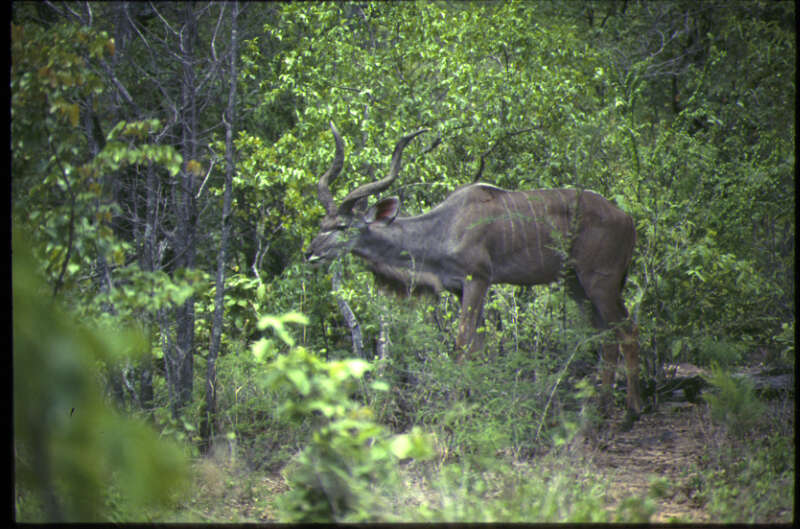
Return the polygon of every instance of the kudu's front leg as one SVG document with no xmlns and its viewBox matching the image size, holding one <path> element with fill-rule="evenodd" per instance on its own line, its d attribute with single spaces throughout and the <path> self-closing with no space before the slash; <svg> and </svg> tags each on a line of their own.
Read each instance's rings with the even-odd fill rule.
<svg viewBox="0 0 800 529">
<path fill-rule="evenodd" d="M 489 282 L 481 279 L 468 279 L 464 285 L 462 295 L 462 302 L 458 333 L 456 341 L 456 358 L 460 363 L 465 353 L 472 353 L 482 349 L 485 339 L 484 331 L 477 332 L 478 323 L 481 318 L 485 296 L 489 286 Z"/>
</svg>

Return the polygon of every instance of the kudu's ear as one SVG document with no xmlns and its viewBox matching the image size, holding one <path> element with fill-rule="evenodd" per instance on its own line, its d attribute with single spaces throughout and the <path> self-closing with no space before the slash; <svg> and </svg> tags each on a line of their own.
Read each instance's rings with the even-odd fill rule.
<svg viewBox="0 0 800 529">
<path fill-rule="evenodd" d="M 398 197 L 390 197 L 381 200 L 378 202 L 367 211 L 364 217 L 365 222 L 369 224 L 377 221 L 386 224 L 390 224 L 396 217 L 399 211 L 400 202 Z"/>
</svg>

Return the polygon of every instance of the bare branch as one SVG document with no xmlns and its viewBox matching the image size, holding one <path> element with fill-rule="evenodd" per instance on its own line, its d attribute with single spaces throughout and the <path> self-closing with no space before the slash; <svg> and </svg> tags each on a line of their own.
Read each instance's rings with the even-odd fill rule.
<svg viewBox="0 0 800 529">
<path fill-rule="evenodd" d="M 142 111 L 123 84 L 114 73 L 113 70 L 106 60 L 100 58 L 99 62 L 105 73 L 118 92 L 126 102 L 132 106 L 137 115 L 142 115 Z"/>
<path fill-rule="evenodd" d="M 77 20 L 80 24 L 85 25 L 89 25 L 89 21 L 79 13 L 74 10 L 70 7 L 68 3 L 58 3 L 58 8 L 56 4 L 50 1 L 46 1 L 45 4 L 47 5 L 54 11 L 62 16 L 71 16 Z M 62 7 L 67 12 L 62 11 Z"/>
<path fill-rule="evenodd" d="M 154 13 L 160 18 L 163 23 L 170 31 L 174 36 L 178 37 L 179 33 L 175 30 L 156 8 L 154 2 L 149 2 L 150 5 Z"/>
<path fill-rule="evenodd" d="M 432 141 L 433 142 L 429 146 L 420 152 L 418 156 L 424 155 L 433 150 L 441 144 L 442 138 L 440 134 L 439 136 Z"/>
<path fill-rule="evenodd" d="M 222 2 L 219 15 L 212 37 L 210 46 L 211 48 L 212 56 L 215 62 L 219 61 L 216 50 L 216 40 L 217 36 L 221 23 L 225 9 L 225 4 Z"/>
<path fill-rule="evenodd" d="M 91 3 L 87 1 L 85 4 L 87 15 L 87 20 L 88 18 L 86 25 L 88 26 L 92 26 L 93 18 L 91 6 Z"/>
<path fill-rule="evenodd" d="M 215 164 L 216 160 L 216 156 L 213 156 L 208 170 L 203 181 L 200 186 L 197 193 L 195 199 L 199 199 L 201 195 L 205 185 L 209 178 Z M 223 118 L 224 120 L 224 113 Z"/>
<path fill-rule="evenodd" d="M 485 157 L 489 155 L 500 143 L 514 136 L 528 132 L 534 130 L 534 126 L 529 128 L 523 129 L 507 133 L 503 136 L 495 141 L 490 148 L 480 155 L 480 164 L 479 168 L 474 176 L 472 181 L 476 182 L 482 177 L 482 173 L 485 165 Z"/>
</svg>

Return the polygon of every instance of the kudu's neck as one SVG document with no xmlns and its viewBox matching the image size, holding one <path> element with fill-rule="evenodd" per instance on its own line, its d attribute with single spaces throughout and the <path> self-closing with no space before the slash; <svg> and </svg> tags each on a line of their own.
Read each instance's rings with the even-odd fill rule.
<svg viewBox="0 0 800 529">
<path fill-rule="evenodd" d="M 406 294 L 416 290 L 438 292 L 442 290 L 443 286 L 435 271 L 440 254 L 441 236 L 441 224 L 436 211 L 432 211 L 423 215 L 412 217 L 399 217 L 387 225 L 375 223 L 366 229 L 354 244 L 351 252 L 364 259 L 375 274 L 397 291 L 405 290 Z"/>
</svg>

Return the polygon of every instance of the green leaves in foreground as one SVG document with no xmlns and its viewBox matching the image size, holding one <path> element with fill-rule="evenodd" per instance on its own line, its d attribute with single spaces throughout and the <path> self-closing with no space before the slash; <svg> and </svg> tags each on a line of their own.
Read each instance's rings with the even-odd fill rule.
<svg viewBox="0 0 800 529">
<path fill-rule="evenodd" d="M 145 346 L 143 340 L 134 333 L 122 331 L 106 332 L 81 325 L 56 305 L 35 275 L 28 248 L 15 236 L 13 247 L 13 337 L 15 482 L 16 520 L 29 522 L 148 521 L 156 509 L 175 500 L 182 487 L 186 473 L 185 462 L 179 449 L 160 440 L 146 424 L 119 415 L 107 406 L 99 385 L 98 366 Z"/>
<path fill-rule="evenodd" d="M 376 519 L 376 488 L 391 485 L 396 477 L 395 468 L 398 459 L 430 457 L 432 451 L 427 438 L 415 428 L 410 434 L 390 436 L 383 426 L 373 421 L 373 411 L 351 399 L 350 395 L 363 380 L 363 376 L 371 367 L 370 363 L 357 359 L 324 362 L 310 351 L 298 345 L 269 364 L 266 380 L 270 388 L 286 392 L 286 400 L 279 410 L 298 420 L 311 419 L 315 428 L 310 442 L 284 470 L 290 489 L 279 501 L 283 522 L 363 521 Z M 283 324 L 286 318 L 269 318 L 260 320 L 270 325 L 286 343 L 294 342 L 286 338 Z M 379 391 L 388 389 L 385 383 L 373 382 L 372 388 Z"/>
</svg>

